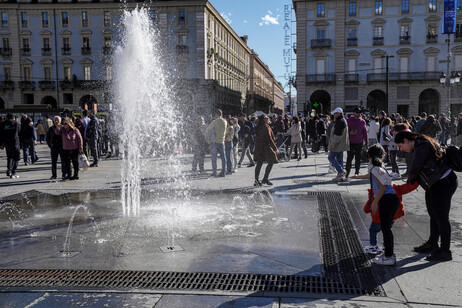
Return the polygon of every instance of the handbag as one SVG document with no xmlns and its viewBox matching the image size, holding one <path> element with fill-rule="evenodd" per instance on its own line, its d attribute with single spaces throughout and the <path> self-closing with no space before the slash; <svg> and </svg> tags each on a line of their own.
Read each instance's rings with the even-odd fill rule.
<svg viewBox="0 0 462 308">
<path fill-rule="evenodd" d="M 85 171 L 90 165 L 90 164 L 85 154 L 79 154 L 78 158 L 79 164 L 79 168 L 81 171 Z"/>
</svg>

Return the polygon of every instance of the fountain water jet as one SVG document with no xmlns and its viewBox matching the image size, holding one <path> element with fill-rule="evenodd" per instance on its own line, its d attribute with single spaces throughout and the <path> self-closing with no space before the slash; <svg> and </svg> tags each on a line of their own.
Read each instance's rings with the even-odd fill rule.
<svg viewBox="0 0 462 308">
<path fill-rule="evenodd" d="M 113 60 L 114 66 L 114 80 L 113 84 L 117 107 L 121 121 L 119 136 L 122 147 L 122 196 L 123 214 L 129 216 L 137 216 L 140 212 L 142 172 L 163 163 L 155 162 L 148 165 L 150 161 L 142 156 L 151 145 L 154 158 L 160 155 L 167 155 L 167 165 L 162 170 L 163 175 L 172 178 L 181 178 L 180 166 L 176 151 L 179 140 L 181 120 L 177 120 L 179 113 L 170 84 L 168 70 L 164 68 L 165 54 L 160 47 L 160 34 L 153 26 L 147 10 L 143 8 L 138 8 L 132 11 L 125 11 L 122 18 L 123 29 L 120 41 L 116 46 Z"/>
</svg>

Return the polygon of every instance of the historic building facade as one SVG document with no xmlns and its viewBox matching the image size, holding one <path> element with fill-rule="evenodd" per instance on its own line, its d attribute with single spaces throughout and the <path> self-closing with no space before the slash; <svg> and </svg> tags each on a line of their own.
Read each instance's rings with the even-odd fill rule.
<svg viewBox="0 0 462 308">
<path fill-rule="evenodd" d="M 297 20 L 297 74 L 296 78 L 298 110 L 316 110 L 320 112 L 327 112 L 338 106 L 347 108 L 356 105 L 361 105 L 375 114 L 380 110 L 385 110 L 390 113 L 398 112 L 405 115 L 414 115 L 424 111 L 431 113 L 446 112 L 449 105 L 453 115 L 462 111 L 462 87 L 457 85 L 448 87 L 440 83 L 440 72 L 447 72 L 448 45 L 446 40 L 449 36 L 441 34 L 443 7 L 443 0 L 398 0 L 382 1 L 368 0 L 364 1 L 326 0 L 322 1 L 300 0 L 292 0 Z M 450 71 L 462 72 L 462 5 L 459 0 L 456 34 L 450 36 Z M 450 92 L 448 105 L 447 90 Z"/>
<path fill-rule="evenodd" d="M 108 109 L 111 102 L 112 58 L 113 43 L 118 39 L 122 8 L 133 9 L 140 4 L 132 0 L 122 5 L 111 0 L 87 1 L 10 0 L 2 3 L 0 10 L 0 109 L 12 109 L 16 108 L 54 110 L 92 108 L 96 103 L 99 109 Z M 159 29 L 165 51 L 165 60 L 172 72 L 178 72 L 178 98 L 189 102 L 196 113 L 206 114 L 219 106 L 227 113 L 234 113 L 244 110 L 250 85 L 250 60 L 252 52 L 247 45 L 246 37 L 240 38 L 207 0 L 186 0 L 182 1 L 159 1 L 145 2 L 152 22 Z"/>
</svg>

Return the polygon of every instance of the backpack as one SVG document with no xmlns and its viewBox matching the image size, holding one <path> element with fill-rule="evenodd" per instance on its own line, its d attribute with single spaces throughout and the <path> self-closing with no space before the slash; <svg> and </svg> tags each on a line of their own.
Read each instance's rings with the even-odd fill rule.
<svg viewBox="0 0 462 308">
<path fill-rule="evenodd" d="M 452 169 L 457 172 L 461 172 L 462 170 L 462 148 L 457 148 L 459 147 L 451 145 L 446 148 L 444 156 L 444 160 L 447 165 Z"/>
</svg>

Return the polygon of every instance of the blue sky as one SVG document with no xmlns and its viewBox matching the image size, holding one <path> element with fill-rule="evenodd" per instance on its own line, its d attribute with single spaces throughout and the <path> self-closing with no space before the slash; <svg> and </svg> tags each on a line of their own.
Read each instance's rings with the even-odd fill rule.
<svg viewBox="0 0 462 308">
<path fill-rule="evenodd" d="M 285 87 L 287 84 L 284 75 L 286 69 L 284 65 L 283 49 L 289 46 L 285 46 L 284 35 L 285 37 L 284 27 L 285 23 L 284 6 L 288 5 L 292 7 L 292 0 L 210 0 L 211 3 L 230 25 L 239 36 L 248 35 L 248 46 L 253 49 L 259 56 L 262 61 L 267 64 L 277 80 L 281 82 Z M 295 23 L 287 23 L 292 28 L 290 32 L 295 32 Z M 296 65 L 295 61 L 292 61 L 292 70 L 295 71 Z M 295 36 L 293 36 L 293 42 L 295 42 Z M 288 92 L 288 86 L 284 90 Z M 293 52 L 292 59 L 295 59 Z"/>
</svg>

